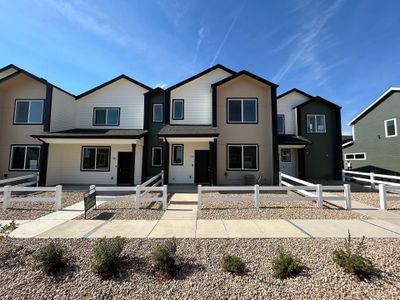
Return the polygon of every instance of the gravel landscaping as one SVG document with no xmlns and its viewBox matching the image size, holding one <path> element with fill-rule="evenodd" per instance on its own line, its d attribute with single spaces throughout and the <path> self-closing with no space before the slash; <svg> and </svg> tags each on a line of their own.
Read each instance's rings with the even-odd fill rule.
<svg viewBox="0 0 400 300">
<path fill-rule="evenodd" d="M 236 202 L 218 201 L 223 197 L 252 197 L 253 195 L 239 194 L 241 195 L 223 194 L 219 194 L 213 193 L 211 197 L 215 197 L 215 201 L 211 202 L 205 202 L 202 207 L 198 212 L 198 219 L 367 219 L 368 217 L 358 213 L 352 212 L 333 206 L 324 205 L 324 209 L 318 209 L 313 201 L 303 201 L 299 200 L 289 201 L 261 201 L 259 210 L 255 207 L 253 202 Z M 288 196 L 285 194 L 268 194 L 268 197 L 279 197 Z M 289 195 L 299 195 L 289 192 Z M 267 197 L 265 194 L 260 197 Z M 209 196 L 212 194 L 204 194 Z"/>
<path fill-rule="evenodd" d="M 3 211 L 0 207 L 0 220 L 33 220 L 48 214 L 54 212 L 54 203 L 48 202 L 11 202 L 8 206 L 7 210 Z M 62 192 L 62 207 L 64 208 L 78 202 L 83 201 L 84 193 L 76 192 Z M 31 197 L 53 197 L 55 192 L 42 192 L 40 193 L 31 193 L 25 195 Z"/>
<path fill-rule="evenodd" d="M 366 239 L 366 254 L 380 271 L 380 277 L 374 277 L 368 282 L 355 281 L 352 276 L 344 272 L 332 261 L 332 251 L 343 246 L 343 239 L 266 239 L 262 240 L 248 239 L 178 240 L 178 261 L 180 270 L 176 278 L 168 281 L 161 281 L 157 279 L 147 261 L 148 254 L 161 240 L 138 239 L 129 240 L 123 252 L 122 270 L 116 278 L 102 280 L 91 271 L 90 266 L 92 240 L 83 239 L 75 240 L 59 240 L 55 242 L 65 247 L 69 260 L 66 268 L 54 277 L 44 275 L 36 266 L 31 255 L 39 247 L 48 241 L 35 239 L 23 240 L 4 238 L 0 244 L 0 271 L 2 275 L 0 290 L 3 299 L 245 299 L 400 299 L 400 239 Z M 272 277 L 271 263 L 280 245 L 297 256 L 305 267 L 299 276 L 281 281 Z M 236 276 L 222 271 L 221 258 L 224 253 L 239 255 L 247 263 L 248 275 Z"/>
</svg>

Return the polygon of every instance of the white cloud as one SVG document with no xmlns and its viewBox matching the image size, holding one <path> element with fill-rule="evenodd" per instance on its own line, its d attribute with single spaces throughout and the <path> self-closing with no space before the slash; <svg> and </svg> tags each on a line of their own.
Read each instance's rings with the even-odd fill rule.
<svg viewBox="0 0 400 300">
<path fill-rule="evenodd" d="M 164 82 L 160 82 L 158 83 L 157 83 L 155 87 L 159 87 L 163 89 L 165 89 L 167 86 L 168 85 Z"/>
</svg>

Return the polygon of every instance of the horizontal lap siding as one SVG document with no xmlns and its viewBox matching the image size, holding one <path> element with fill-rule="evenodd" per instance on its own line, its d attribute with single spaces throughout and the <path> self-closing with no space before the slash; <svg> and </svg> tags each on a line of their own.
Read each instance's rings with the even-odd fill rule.
<svg viewBox="0 0 400 300">
<path fill-rule="evenodd" d="M 231 74 L 221 69 L 216 69 L 190 82 L 171 91 L 171 99 L 170 108 L 171 116 L 170 124 L 187 124 L 210 125 L 212 124 L 212 93 L 211 84 L 230 76 Z M 184 120 L 172 120 L 172 114 L 173 110 L 172 107 L 173 99 L 184 99 Z"/>
<path fill-rule="evenodd" d="M 58 89 L 53 87 L 52 98 L 51 122 L 50 131 L 59 131 L 71 129 L 75 128 L 76 103 L 75 98 L 68 94 Z"/>
<path fill-rule="evenodd" d="M 293 92 L 277 100 L 277 112 L 279 116 L 281 114 L 285 115 L 285 134 L 296 134 L 296 122 L 295 111 L 293 108 L 309 100 L 309 98 L 297 92 Z"/>
</svg>

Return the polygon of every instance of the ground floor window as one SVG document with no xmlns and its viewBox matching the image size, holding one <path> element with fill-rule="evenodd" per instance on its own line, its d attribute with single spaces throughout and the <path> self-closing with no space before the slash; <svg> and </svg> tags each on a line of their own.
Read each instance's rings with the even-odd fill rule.
<svg viewBox="0 0 400 300">
<path fill-rule="evenodd" d="M 183 145 L 178 145 L 174 144 L 176 145 L 172 145 L 172 165 L 183 165 Z"/>
<path fill-rule="evenodd" d="M 281 162 L 291 162 L 291 150 L 289 149 L 282 149 L 281 152 Z"/>
<path fill-rule="evenodd" d="M 110 157 L 111 147 L 92 147 L 86 146 L 88 147 L 82 147 L 82 151 L 81 168 L 82 171 L 110 171 Z"/>
<path fill-rule="evenodd" d="M 258 170 L 258 145 L 227 145 L 228 169 L 230 170 Z"/>
<path fill-rule="evenodd" d="M 40 146 L 17 145 L 13 145 L 11 148 L 10 166 L 10 170 L 30 170 L 34 171 L 39 169 L 39 164 Z"/>
<path fill-rule="evenodd" d="M 345 155 L 345 160 L 366 160 L 366 153 L 348 153 L 346 154 Z"/>
<path fill-rule="evenodd" d="M 163 157 L 162 152 L 163 148 L 161 147 L 152 147 L 152 166 L 154 167 L 158 167 L 162 166 L 163 161 Z"/>
</svg>

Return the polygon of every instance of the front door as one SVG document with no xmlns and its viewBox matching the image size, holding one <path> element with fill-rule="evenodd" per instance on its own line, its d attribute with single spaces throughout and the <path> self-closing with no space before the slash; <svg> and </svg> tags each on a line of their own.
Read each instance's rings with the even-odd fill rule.
<svg viewBox="0 0 400 300">
<path fill-rule="evenodd" d="M 117 180 L 117 184 L 122 185 L 126 185 L 133 184 L 132 180 L 133 176 L 132 163 L 132 152 L 118 152 L 118 167 Z"/>
<path fill-rule="evenodd" d="M 196 184 L 199 184 L 210 183 L 210 177 L 209 154 L 210 150 L 195 150 L 195 162 L 194 171 L 195 175 L 194 180 Z"/>
<path fill-rule="evenodd" d="M 280 149 L 280 171 L 285 174 L 290 175 L 288 176 L 298 177 L 297 166 L 297 150 L 288 148 L 286 149 Z"/>
</svg>

